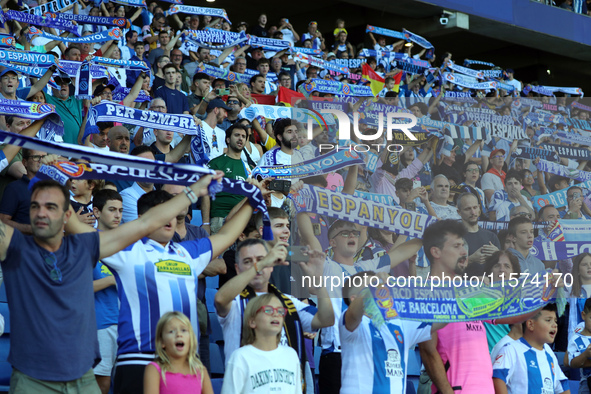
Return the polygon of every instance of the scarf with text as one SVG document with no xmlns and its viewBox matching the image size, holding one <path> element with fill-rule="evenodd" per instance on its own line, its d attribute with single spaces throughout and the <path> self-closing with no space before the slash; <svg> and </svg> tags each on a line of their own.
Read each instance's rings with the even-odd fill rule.
<svg viewBox="0 0 591 394">
<path fill-rule="evenodd" d="M 226 68 L 222 68 L 216 67 L 206 64 L 199 64 L 197 72 L 202 72 L 208 75 L 208 76 L 236 83 L 244 83 L 250 85 L 250 76 L 246 74 L 236 73 Z"/>
<path fill-rule="evenodd" d="M 556 137 L 560 139 L 561 141 L 580 144 L 588 146 L 591 146 L 591 137 L 586 137 L 574 132 L 572 133 L 560 132 L 556 133 Z"/>
<path fill-rule="evenodd" d="M 571 103 L 571 107 L 576 108 L 590 112 L 591 112 L 591 107 L 580 103 L 575 101 Z"/>
<path fill-rule="evenodd" d="M 54 56 L 50 54 L 45 54 L 32 52 L 5 50 L 0 52 L 0 65 L 3 66 L 8 67 L 12 65 L 19 65 L 27 67 L 38 67 L 48 69 L 51 65 L 55 64 L 59 66 L 56 61 Z"/>
<path fill-rule="evenodd" d="M 461 75 L 462 74 L 443 73 L 443 81 L 454 83 L 453 84 L 471 89 L 480 90 L 496 90 L 497 86 L 496 82 L 492 81 L 484 82 L 479 82 L 475 83 Z"/>
<path fill-rule="evenodd" d="M 404 40 L 409 41 L 410 39 L 406 34 L 392 30 L 384 28 L 374 26 L 370 25 L 366 25 L 366 33 L 370 32 L 384 36 L 400 39 Z"/>
<path fill-rule="evenodd" d="M 248 43 L 251 47 L 256 48 L 262 48 L 263 50 L 274 51 L 280 51 L 291 48 L 291 44 L 289 41 L 270 38 L 253 36 L 250 36 Z"/>
<path fill-rule="evenodd" d="M 583 182 L 591 180 L 591 172 L 575 169 L 571 169 L 555 162 L 551 162 L 541 159 L 536 166 L 540 171 L 546 172 L 569 178 L 578 181 Z"/>
<path fill-rule="evenodd" d="M 61 42 L 82 43 L 96 43 L 109 41 L 114 40 L 121 40 L 122 36 L 121 30 L 116 27 L 104 31 L 81 37 L 63 37 L 50 34 L 33 26 L 29 26 L 29 37 L 38 36 L 51 40 L 56 40 Z"/>
<path fill-rule="evenodd" d="M 537 211 L 542 207 L 546 205 L 552 204 L 557 208 L 566 207 L 568 206 L 567 195 L 567 189 L 563 189 L 550 193 L 542 195 L 534 196 L 532 199 L 532 204 Z M 591 189 L 591 180 L 588 180 L 576 185 L 583 189 L 584 193 Z"/>
<path fill-rule="evenodd" d="M 93 98 L 92 85 L 92 80 L 90 70 L 90 66 L 89 61 L 85 59 L 81 64 L 76 74 L 75 95 L 78 99 L 86 99 L 90 100 Z"/>
<path fill-rule="evenodd" d="M 121 29 L 125 29 L 130 28 L 131 24 L 129 19 L 124 18 L 120 18 L 97 16 L 75 14 L 63 13 L 57 13 L 47 12 L 43 14 L 54 19 L 60 19 L 72 21 L 76 21 L 79 25 L 82 24 L 87 24 L 101 26 L 110 26 L 117 27 Z"/>
<path fill-rule="evenodd" d="M 559 161 L 558 153 L 544 149 L 535 148 L 529 147 L 519 147 L 512 153 L 512 157 L 517 158 L 534 159 L 540 157 L 541 159 L 548 160 L 555 162 Z"/>
<path fill-rule="evenodd" d="M 376 327 L 381 327 L 387 320 L 398 318 L 423 322 L 445 322 L 450 323 L 459 322 L 489 320 L 516 316 L 534 312 L 549 302 L 556 294 L 556 289 L 551 284 L 552 273 L 518 277 L 514 286 L 499 283 L 491 285 L 485 285 L 480 282 L 482 278 L 478 277 L 474 282 L 448 281 L 443 281 L 436 276 L 428 281 L 392 281 L 390 286 L 373 287 L 363 290 L 365 311 Z"/>
<path fill-rule="evenodd" d="M 91 134 L 95 134 L 99 132 L 96 122 L 116 122 L 144 127 L 166 130 L 184 134 L 195 135 L 198 133 L 193 117 L 191 115 L 171 114 L 136 109 L 113 103 L 105 102 L 92 107 L 88 115 L 88 118 L 83 139 L 84 140 Z"/>
<path fill-rule="evenodd" d="M 436 221 L 435 217 L 417 213 L 352 196 L 305 184 L 302 189 L 290 195 L 298 212 L 310 212 L 344 220 L 364 226 L 369 226 L 394 232 L 398 234 L 421 238 L 425 228 Z"/>
<path fill-rule="evenodd" d="M 587 253 L 591 252 L 591 242 L 587 241 L 565 241 L 561 242 L 547 241 L 534 241 L 532 248 L 530 250 L 530 255 L 532 255 L 543 261 L 552 261 L 570 259 L 582 253 Z"/>
<path fill-rule="evenodd" d="M 3 14 L 2 18 L 6 20 L 12 20 L 32 25 L 52 28 L 56 28 L 60 30 L 64 30 L 76 35 L 79 36 L 77 27 L 70 21 L 63 19 L 54 18 L 47 16 L 40 16 L 17 11 L 9 10 Z"/>
<path fill-rule="evenodd" d="M 245 32 L 237 33 L 215 29 L 208 29 L 206 30 L 188 30 L 187 35 L 185 39 L 192 41 L 196 46 L 215 50 L 217 49 L 222 50 L 239 44 L 247 41 L 248 39 Z M 209 43 L 218 43 L 218 45 L 213 45 Z"/>
<path fill-rule="evenodd" d="M 487 66 L 491 67 L 495 67 L 495 65 L 493 63 L 476 60 L 465 59 L 464 62 L 464 66 L 470 66 L 473 64 Z"/>
<path fill-rule="evenodd" d="M 59 12 L 65 8 L 75 4 L 78 0 L 54 0 L 35 7 L 30 8 L 27 12 L 32 15 L 41 16 L 48 12 L 55 13 Z"/>
<path fill-rule="evenodd" d="M 265 178 L 272 177 L 276 179 L 282 179 L 305 178 L 317 175 L 330 173 L 349 166 L 354 165 L 364 164 L 361 154 L 353 150 L 335 150 L 315 158 L 300 163 L 288 165 L 266 166 L 256 167 L 252 172 L 253 177 L 259 176 L 261 178 Z"/>
<path fill-rule="evenodd" d="M 374 95 L 368 86 L 364 86 L 344 84 L 336 81 L 331 81 L 320 79 L 312 79 L 310 83 L 304 83 L 299 86 L 298 90 L 307 97 L 313 92 L 316 91 L 320 93 L 325 93 L 334 94 L 340 96 L 372 97 L 374 97 Z"/>
<path fill-rule="evenodd" d="M 293 54 L 293 55 L 296 60 L 324 69 L 337 72 L 338 73 L 347 74 L 350 72 L 348 67 L 342 66 L 337 65 L 322 59 L 314 57 L 313 56 L 297 52 Z"/>
<path fill-rule="evenodd" d="M 38 133 L 38 137 L 43 140 L 60 140 L 64 133 L 64 129 L 63 122 L 60 117 L 56 112 L 54 106 L 50 104 L 42 104 L 34 102 L 4 99 L 0 99 L 0 114 L 5 115 L 10 115 L 32 120 L 33 121 L 44 119 L 43 125 Z"/>
<path fill-rule="evenodd" d="M 171 6 L 165 13 L 166 16 L 172 15 L 178 13 L 183 13 L 193 15 L 199 15 L 210 16 L 216 18 L 222 18 L 231 24 L 231 22 L 228 17 L 227 13 L 225 9 L 217 8 L 202 7 L 190 6 L 180 4 Z"/>
<path fill-rule="evenodd" d="M 482 72 L 465 67 L 457 65 L 451 61 L 446 66 L 453 70 L 464 75 L 479 79 L 484 79 L 484 75 Z"/>
<path fill-rule="evenodd" d="M 150 69 L 144 61 L 136 61 L 117 59 L 113 59 L 102 57 L 92 57 L 92 64 L 94 64 L 105 67 L 114 67 L 125 68 L 126 70 L 137 71 L 143 71 L 150 74 Z"/>
</svg>

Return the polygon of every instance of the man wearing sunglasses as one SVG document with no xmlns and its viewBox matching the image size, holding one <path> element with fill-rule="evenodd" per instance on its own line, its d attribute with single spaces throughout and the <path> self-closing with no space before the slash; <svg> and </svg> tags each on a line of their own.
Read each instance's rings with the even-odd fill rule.
<svg viewBox="0 0 591 394">
<path fill-rule="evenodd" d="M 64 133 L 63 138 L 64 142 L 72 144 L 78 144 L 78 137 L 79 131 L 82 125 L 83 118 L 82 109 L 83 101 L 78 99 L 72 95 L 70 95 L 70 89 L 71 79 L 68 77 L 54 77 L 54 81 L 59 87 L 59 89 L 52 88 L 53 95 L 46 95 L 47 104 L 53 104 L 57 113 L 59 114 L 64 123 Z"/>
<path fill-rule="evenodd" d="M 317 287 L 309 290 L 318 296 L 318 308 L 306 304 L 292 296 L 281 292 L 269 282 L 274 267 L 287 266 L 288 244 L 280 241 L 269 251 L 266 242 L 259 239 L 248 239 L 237 245 L 235 269 L 238 275 L 224 284 L 216 294 L 215 299 L 216 312 L 223 330 L 225 358 L 227 362 L 234 351 L 240 347 L 240 335 L 243 318 L 244 309 L 249 300 L 263 293 L 273 293 L 278 297 L 287 311 L 280 345 L 291 346 L 297 352 L 302 364 L 303 374 L 306 378 L 307 393 L 314 393 L 314 385 L 306 357 L 303 332 L 314 332 L 323 327 L 328 327 L 334 324 L 334 314 L 329 295 L 321 280 L 325 257 L 324 253 L 317 251 L 308 251 L 309 261 L 300 263 L 302 270 L 308 277 L 317 279 L 316 283 Z"/>
</svg>

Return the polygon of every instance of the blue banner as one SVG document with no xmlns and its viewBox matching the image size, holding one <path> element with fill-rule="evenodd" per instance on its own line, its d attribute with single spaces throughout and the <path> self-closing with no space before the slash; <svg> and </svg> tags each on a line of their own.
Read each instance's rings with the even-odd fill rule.
<svg viewBox="0 0 591 394">
<path fill-rule="evenodd" d="M 312 79 L 311 83 L 304 83 L 300 85 L 299 90 L 307 96 L 314 91 L 325 93 L 334 94 L 340 96 L 375 97 L 369 86 L 364 86 L 344 84 L 336 81 L 331 81 L 320 79 Z"/>
<path fill-rule="evenodd" d="M 27 12 L 34 15 L 41 16 L 48 12 L 52 13 L 56 13 L 71 5 L 76 3 L 76 0 L 54 0 L 30 9 Z"/>
<path fill-rule="evenodd" d="M 409 41 L 409 37 L 403 33 L 383 28 L 370 25 L 366 25 L 366 33 L 370 32 L 384 36 L 391 37 L 399 39 L 401 39 Z"/>
<path fill-rule="evenodd" d="M 187 33 L 186 39 L 191 41 L 197 46 L 210 49 L 217 49 L 222 50 L 242 43 L 248 40 L 248 38 L 244 32 L 238 33 L 215 29 L 208 29 L 206 30 L 188 30 Z M 209 43 L 219 43 L 219 45 L 212 45 Z"/>
<path fill-rule="evenodd" d="M 229 81 L 235 83 L 241 83 L 250 84 L 250 76 L 246 74 L 242 74 L 231 71 L 229 69 L 214 67 L 207 64 L 200 63 L 198 67 L 197 72 L 202 72 L 212 77 Z"/>
<path fill-rule="evenodd" d="M 16 116 L 22 118 L 29 119 L 33 121 L 43 119 L 45 120 L 38 134 L 38 137 L 43 140 L 52 140 L 56 139 L 55 136 L 59 136 L 58 140 L 60 140 L 63 135 L 64 131 L 63 123 L 60 117 L 56 112 L 54 106 L 50 104 L 42 104 L 34 102 L 0 99 L 0 114 Z"/>
<path fill-rule="evenodd" d="M 555 152 L 549 151 L 545 149 L 541 149 L 528 147 L 519 147 L 512 153 L 512 157 L 516 157 L 528 159 L 534 159 L 538 157 L 545 160 L 549 160 L 555 162 L 559 162 L 559 157 Z"/>
</svg>

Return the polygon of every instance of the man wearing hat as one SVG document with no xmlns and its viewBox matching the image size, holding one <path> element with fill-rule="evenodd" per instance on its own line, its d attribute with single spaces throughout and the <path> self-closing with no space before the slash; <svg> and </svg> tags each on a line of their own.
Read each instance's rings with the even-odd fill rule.
<svg viewBox="0 0 591 394">
<path fill-rule="evenodd" d="M 490 168 L 483 176 L 481 180 L 481 185 L 486 197 L 486 203 L 489 203 L 495 191 L 500 190 L 504 190 L 504 183 L 506 174 L 503 170 L 503 166 L 505 159 L 505 150 L 501 149 L 494 149 L 490 155 Z"/>
<path fill-rule="evenodd" d="M 70 89 L 71 79 L 67 76 L 53 77 L 59 89 L 52 88 L 53 95 L 46 95 L 46 100 L 48 104 L 54 105 L 64 124 L 64 133 L 63 138 L 64 142 L 72 144 L 77 144 L 79 131 L 83 121 L 82 106 L 83 101 L 77 99 L 72 95 L 70 97 Z"/>
<path fill-rule="evenodd" d="M 302 42 L 303 42 L 309 39 L 312 40 L 313 48 L 318 49 L 325 50 L 325 43 L 324 39 L 321 34 L 317 29 L 317 21 L 311 21 L 308 26 L 308 32 L 304 33 L 301 38 Z"/>
<path fill-rule="evenodd" d="M 34 85 L 29 88 L 18 89 L 19 83 L 19 77 L 17 73 L 10 69 L 4 69 L 0 74 L 0 98 L 22 101 L 29 97 L 31 97 L 44 88 L 48 83 L 51 77 L 57 68 L 57 65 L 51 65 L 45 73 Z"/>
<path fill-rule="evenodd" d="M 94 98 L 99 97 L 103 100 L 108 101 L 113 101 L 113 98 L 112 93 L 115 89 L 115 86 L 112 84 L 99 84 L 95 89 L 93 93 Z"/>
<path fill-rule="evenodd" d="M 202 125 L 206 138 L 204 142 L 209 146 L 210 150 L 208 156 L 210 160 L 222 155 L 226 147 L 225 136 L 225 131 L 218 127 L 224 120 L 227 116 L 227 112 L 233 109 L 225 104 L 223 100 L 219 98 L 215 98 L 209 102 L 206 111 L 207 115 Z"/>
<path fill-rule="evenodd" d="M 522 83 L 514 78 L 514 70 L 512 69 L 507 69 L 506 72 L 507 77 L 505 79 L 505 83 L 506 83 L 515 87 L 516 91 L 521 92 L 522 88 Z"/>
</svg>

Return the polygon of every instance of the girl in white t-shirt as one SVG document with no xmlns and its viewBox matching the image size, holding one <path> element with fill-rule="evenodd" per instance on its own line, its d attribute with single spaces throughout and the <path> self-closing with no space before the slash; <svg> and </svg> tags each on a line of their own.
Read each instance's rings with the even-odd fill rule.
<svg viewBox="0 0 591 394">
<path fill-rule="evenodd" d="M 226 368 L 222 390 L 222 394 L 259 393 L 280 392 L 284 394 L 300 394 L 302 390 L 302 379 L 300 363 L 297 353 L 291 347 L 279 346 L 285 316 L 287 312 L 278 298 L 274 294 L 268 293 L 259 296 L 248 302 L 244 314 L 242 333 L 242 347 L 233 352 Z"/>
</svg>

